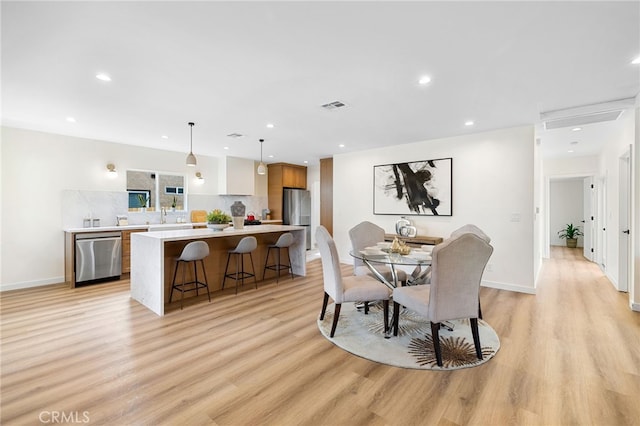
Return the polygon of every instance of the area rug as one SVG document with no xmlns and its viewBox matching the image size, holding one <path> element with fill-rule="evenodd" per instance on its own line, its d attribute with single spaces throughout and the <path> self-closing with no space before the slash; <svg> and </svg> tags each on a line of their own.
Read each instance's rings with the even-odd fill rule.
<svg viewBox="0 0 640 426">
<path fill-rule="evenodd" d="M 499 337 L 489 324 L 482 320 L 478 320 L 479 333 L 483 357 L 480 361 L 476 356 L 469 320 L 450 321 L 453 331 L 443 327 L 440 331 L 440 339 L 443 361 L 442 368 L 437 365 L 429 321 L 407 309 L 400 312 L 398 336 L 385 337 L 384 330 L 382 305 L 371 305 L 368 316 L 353 303 L 343 303 L 334 338 L 329 337 L 334 314 L 334 304 L 328 305 L 324 320 L 317 319 L 319 329 L 325 337 L 339 347 L 353 354 L 369 360 L 398 367 L 431 370 L 450 370 L 474 367 L 487 362 L 496 354 L 500 347 Z M 392 306 L 388 315 L 392 317 Z"/>
</svg>

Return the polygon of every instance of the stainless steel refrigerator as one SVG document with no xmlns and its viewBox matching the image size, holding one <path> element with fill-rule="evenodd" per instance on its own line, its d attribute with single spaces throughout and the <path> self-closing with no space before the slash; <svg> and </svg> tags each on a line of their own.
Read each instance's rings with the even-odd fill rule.
<svg viewBox="0 0 640 426">
<path fill-rule="evenodd" d="M 283 224 L 288 225 L 298 225 L 306 227 L 306 248 L 308 251 L 311 247 L 311 200 L 310 191 L 298 189 L 285 188 L 283 194 Z"/>
</svg>

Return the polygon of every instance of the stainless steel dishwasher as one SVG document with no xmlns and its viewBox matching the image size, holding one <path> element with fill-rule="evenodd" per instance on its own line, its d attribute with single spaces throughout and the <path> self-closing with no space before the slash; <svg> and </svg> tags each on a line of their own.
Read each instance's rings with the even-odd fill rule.
<svg viewBox="0 0 640 426">
<path fill-rule="evenodd" d="M 99 232 L 95 233 L 85 233 L 76 235 L 75 250 L 75 261 L 76 285 L 80 285 L 87 284 L 120 278 L 122 266 L 122 237 L 121 232 Z"/>
</svg>

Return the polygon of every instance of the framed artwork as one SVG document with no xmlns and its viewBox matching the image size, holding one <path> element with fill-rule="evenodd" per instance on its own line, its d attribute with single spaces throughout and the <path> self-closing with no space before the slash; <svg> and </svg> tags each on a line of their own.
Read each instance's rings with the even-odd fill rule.
<svg viewBox="0 0 640 426">
<path fill-rule="evenodd" d="M 436 159 L 374 166 L 374 214 L 412 215 L 431 216 L 452 216 L 452 158 Z"/>
</svg>

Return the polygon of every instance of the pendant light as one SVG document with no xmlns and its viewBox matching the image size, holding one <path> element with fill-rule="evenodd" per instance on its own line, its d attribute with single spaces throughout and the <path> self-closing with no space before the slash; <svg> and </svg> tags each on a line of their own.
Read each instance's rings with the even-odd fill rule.
<svg viewBox="0 0 640 426">
<path fill-rule="evenodd" d="M 187 123 L 190 127 L 190 151 L 186 159 L 186 163 L 188 167 L 189 166 L 195 167 L 197 163 L 196 158 L 193 153 L 192 150 L 192 130 L 195 123 L 191 122 Z"/>
<path fill-rule="evenodd" d="M 263 162 L 263 158 L 262 156 L 263 152 L 262 149 L 262 145 L 264 141 L 264 139 L 259 139 L 261 151 L 260 162 L 257 168 L 257 173 L 260 175 L 265 175 L 266 173 L 266 166 Z"/>
</svg>

